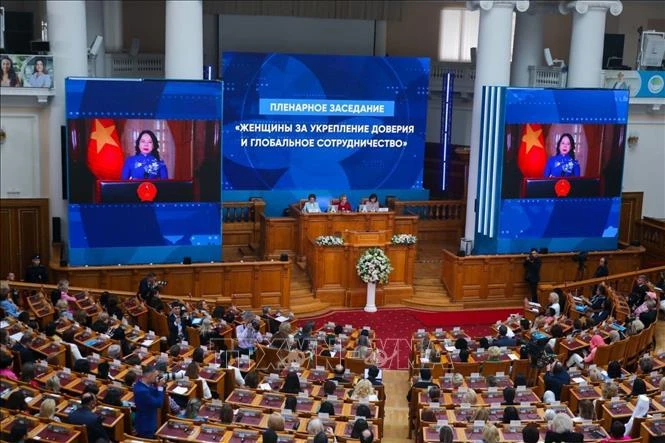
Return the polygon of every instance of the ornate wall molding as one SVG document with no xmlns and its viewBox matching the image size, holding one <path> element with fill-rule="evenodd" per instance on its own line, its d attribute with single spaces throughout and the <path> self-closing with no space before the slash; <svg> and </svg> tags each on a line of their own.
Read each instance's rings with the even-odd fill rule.
<svg viewBox="0 0 665 443">
<path fill-rule="evenodd" d="M 467 9 L 475 10 L 480 8 L 481 9 L 487 11 L 491 10 L 494 7 L 509 7 L 517 9 L 517 11 L 522 12 L 526 12 L 529 8 L 529 0 L 499 0 L 495 1 L 485 0 L 468 0 L 466 3 Z"/>
<path fill-rule="evenodd" d="M 561 14 L 568 14 L 569 11 L 573 10 L 580 14 L 584 14 L 593 9 L 601 9 L 608 10 L 613 16 L 617 16 L 621 14 L 623 10 L 623 3 L 619 0 L 609 0 L 603 1 L 595 0 L 591 1 L 585 0 L 579 0 L 575 1 L 561 1 L 559 4 L 559 10 Z"/>
</svg>

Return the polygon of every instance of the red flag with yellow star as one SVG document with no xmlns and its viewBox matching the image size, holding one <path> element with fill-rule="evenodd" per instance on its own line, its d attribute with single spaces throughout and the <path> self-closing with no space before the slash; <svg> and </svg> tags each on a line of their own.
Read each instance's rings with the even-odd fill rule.
<svg viewBox="0 0 665 443">
<path fill-rule="evenodd" d="M 121 178 L 121 175 L 124 159 L 119 137 L 114 120 L 110 119 L 94 119 L 88 143 L 87 161 L 89 169 L 98 179 L 107 180 L 116 180 Z"/>
<path fill-rule="evenodd" d="M 545 150 L 544 134 L 540 124 L 526 124 L 524 127 L 518 152 L 518 166 L 524 177 L 542 177 L 547 161 L 547 154 Z"/>
</svg>

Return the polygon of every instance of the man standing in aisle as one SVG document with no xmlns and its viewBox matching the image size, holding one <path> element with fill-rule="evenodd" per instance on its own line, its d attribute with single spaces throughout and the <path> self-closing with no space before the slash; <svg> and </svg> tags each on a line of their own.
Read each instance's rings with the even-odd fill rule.
<svg viewBox="0 0 665 443">
<path fill-rule="evenodd" d="M 541 260 L 536 249 L 532 248 L 528 256 L 524 261 L 525 275 L 525 280 L 528 284 L 531 296 L 531 301 L 538 304 L 538 294 L 537 289 L 540 277 Z"/>
<path fill-rule="evenodd" d="M 154 435 L 157 430 L 157 416 L 158 410 L 164 405 L 164 395 L 163 380 L 158 377 L 159 373 L 154 366 L 148 366 L 144 371 L 139 381 L 134 384 L 134 401 L 136 406 L 135 421 L 136 432 L 139 437 L 148 438 L 154 438 Z"/>
</svg>

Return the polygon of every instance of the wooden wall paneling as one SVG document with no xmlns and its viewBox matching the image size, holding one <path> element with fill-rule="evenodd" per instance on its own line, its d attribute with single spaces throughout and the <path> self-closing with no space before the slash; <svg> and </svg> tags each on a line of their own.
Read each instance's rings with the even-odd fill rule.
<svg viewBox="0 0 665 443">
<path fill-rule="evenodd" d="M 224 280 L 224 273 L 217 270 L 202 269 L 199 275 L 199 297 L 209 297 L 211 296 L 220 297 L 224 294 L 223 282 Z"/>
<path fill-rule="evenodd" d="M 638 222 L 639 226 L 640 240 L 641 244 L 646 248 L 646 255 L 645 259 L 658 264 L 665 262 L 665 220 L 648 217 L 645 217 Z"/>
<path fill-rule="evenodd" d="M 642 218 L 643 192 L 623 192 L 621 196 L 621 205 L 619 231 L 619 241 L 625 244 L 629 244 L 633 241 L 639 240 L 638 223 Z"/>
<path fill-rule="evenodd" d="M 122 269 L 112 273 L 108 273 L 107 280 L 108 283 L 102 287 L 117 288 L 120 290 L 127 291 L 129 292 L 138 290 L 138 284 L 134 285 L 134 278 L 132 270 L 126 270 Z"/>
<path fill-rule="evenodd" d="M 283 253 L 293 256 L 296 252 L 296 219 L 289 217 L 262 217 L 262 243 L 261 254 L 264 259 L 277 258 Z"/>
<path fill-rule="evenodd" d="M 50 262 L 50 224 L 48 199 L 0 199 L 0 227 L 3 252 L 0 262 L 0 275 L 4 278 L 8 272 L 15 272 L 17 279 L 22 279 L 29 264 L 34 254 L 39 253 L 43 264 L 48 266 Z M 53 275 L 48 277 L 53 279 Z"/>
<path fill-rule="evenodd" d="M 405 234 L 418 235 L 418 216 L 396 215 L 394 222 L 394 234 Z"/>
</svg>

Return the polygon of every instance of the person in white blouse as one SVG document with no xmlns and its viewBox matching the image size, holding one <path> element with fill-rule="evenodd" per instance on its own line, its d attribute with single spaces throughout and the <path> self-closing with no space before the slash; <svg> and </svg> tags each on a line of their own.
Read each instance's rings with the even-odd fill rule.
<svg viewBox="0 0 665 443">
<path fill-rule="evenodd" d="M 208 400 L 212 398 L 211 392 L 206 380 L 202 378 L 199 374 L 199 365 L 195 362 L 191 362 L 188 366 L 186 370 L 185 375 L 191 380 L 201 381 L 202 390 L 202 394 L 203 400 Z"/>
<path fill-rule="evenodd" d="M 308 199 L 303 206 L 302 211 L 304 213 L 320 213 L 321 211 L 318 203 L 316 200 L 316 195 L 314 194 L 309 194 Z"/>
<path fill-rule="evenodd" d="M 550 303 L 548 307 L 554 309 L 555 315 L 557 318 L 560 314 L 560 300 L 559 295 L 555 292 L 551 292 L 548 299 Z"/>
</svg>

